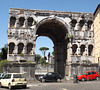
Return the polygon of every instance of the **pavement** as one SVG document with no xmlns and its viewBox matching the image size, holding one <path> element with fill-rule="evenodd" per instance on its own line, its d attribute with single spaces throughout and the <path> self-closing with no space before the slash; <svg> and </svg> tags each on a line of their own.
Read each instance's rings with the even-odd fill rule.
<svg viewBox="0 0 100 90">
<path fill-rule="evenodd" d="M 28 84 L 29 90 L 100 90 L 100 80 L 98 81 L 95 80 L 91 81 L 83 81 L 85 82 L 80 81 L 77 83 L 73 83 L 73 80 L 68 80 L 70 81 L 66 80 L 68 81 L 62 81 L 61 83 L 55 82 L 48 82 L 42 83 L 38 81 L 28 81 Z"/>
</svg>

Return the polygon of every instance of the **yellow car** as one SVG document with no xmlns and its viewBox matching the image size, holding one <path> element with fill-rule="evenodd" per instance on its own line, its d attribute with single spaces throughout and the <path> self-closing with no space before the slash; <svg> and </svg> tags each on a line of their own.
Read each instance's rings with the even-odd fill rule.
<svg viewBox="0 0 100 90">
<path fill-rule="evenodd" d="M 0 87 L 8 87 L 9 89 L 10 90 L 13 88 L 11 87 L 18 86 L 22 86 L 24 88 L 28 87 L 27 86 L 27 82 L 24 76 L 24 74 L 20 73 L 7 73 L 0 81 Z"/>
</svg>

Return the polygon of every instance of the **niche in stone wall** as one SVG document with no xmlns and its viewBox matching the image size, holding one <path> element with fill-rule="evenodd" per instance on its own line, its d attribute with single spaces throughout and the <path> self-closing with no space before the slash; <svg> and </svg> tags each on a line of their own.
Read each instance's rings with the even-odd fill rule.
<svg viewBox="0 0 100 90">
<path fill-rule="evenodd" d="M 14 43 L 9 43 L 9 54 L 13 54 L 14 49 L 15 45 Z"/>
<path fill-rule="evenodd" d="M 80 55 L 84 55 L 85 49 L 85 45 L 81 45 L 80 48 Z"/>
<path fill-rule="evenodd" d="M 21 54 L 23 50 L 24 44 L 23 43 L 19 43 L 18 46 L 18 54 Z"/>
<path fill-rule="evenodd" d="M 75 55 L 78 47 L 75 43 L 72 47 L 72 55 Z"/>
<path fill-rule="evenodd" d="M 10 20 L 10 27 L 15 27 L 16 19 L 15 17 L 11 17 Z"/>
<path fill-rule="evenodd" d="M 33 46 L 33 44 L 32 43 L 28 43 L 27 46 L 27 54 L 31 54 Z"/>
<path fill-rule="evenodd" d="M 89 45 L 88 48 L 88 55 L 91 56 L 92 54 L 93 49 L 93 45 Z"/>
<path fill-rule="evenodd" d="M 32 26 L 33 22 L 33 18 L 31 17 L 29 17 L 28 20 L 28 27 Z"/>
<path fill-rule="evenodd" d="M 93 22 L 92 20 L 88 20 L 87 24 L 89 29 L 90 27 L 91 29 L 91 26 Z"/>
<path fill-rule="evenodd" d="M 71 26 L 74 27 L 75 27 L 75 26 L 77 22 L 74 18 L 71 22 Z"/>
<path fill-rule="evenodd" d="M 24 24 L 25 18 L 24 17 L 20 17 L 19 20 L 19 25 L 21 28 Z"/>
<path fill-rule="evenodd" d="M 82 28 L 85 22 L 84 20 L 80 20 L 79 24 L 80 22 L 80 27 Z"/>
</svg>

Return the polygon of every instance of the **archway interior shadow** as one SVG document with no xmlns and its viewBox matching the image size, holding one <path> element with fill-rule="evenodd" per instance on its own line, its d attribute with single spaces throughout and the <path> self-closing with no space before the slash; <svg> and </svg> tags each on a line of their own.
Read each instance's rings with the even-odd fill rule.
<svg viewBox="0 0 100 90">
<path fill-rule="evenodd" d="M 55 19 L 48 19 L 50 20 L 46 20 L 41 23 L 38 27 L 36 33 L 36 35 L 41 36 L 45 36 L 49 38 L 53 41 L 54 45 L 54 55 L 55 53 L 54 62 L 54 71 L 59 73 L 62 77 L 63 79 L 65 75 L 65 71 L 67 56 L 67 47 L 68 41 L 65 40 L 66 33 L 68 33 L 68 32 L 64 24 L 59 21 Z"/>
</svg>

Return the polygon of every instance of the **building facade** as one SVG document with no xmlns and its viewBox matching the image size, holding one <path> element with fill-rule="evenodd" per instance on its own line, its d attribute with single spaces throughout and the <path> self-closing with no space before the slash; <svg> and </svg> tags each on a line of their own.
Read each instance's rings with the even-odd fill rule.
<svg viewBox="0 0 100 90">
<path fill-rule="evenodd" d="M 94 13 L 94 36 L 95 42 L 94 40 L 95 44 L 94 42 L 95 46 L 95 51 L 94 49 L 95 53 L 95 61 L 97 64 L 100 57 L 100 4 L 99 4 Z"/>
<path fill-rule="evenodd" d="M 76 73 L 75 68 L 76 67 L 75 65 L 80 64 L 78 65 L 95 63 L 94 56 L 94 40 L 93 21 L 93 17 L 92 13 L 88 13 L 72 12 L 55 11 L 41 10 L 21 9 L 11 8 L 9 11 L 9 18 L 8 37 L 8 55 L 7 59 L 10 61 L 18 61 L 18 62 L 22 60 L 35 62 L 35 53 L 36 39 L 40 36 L 44 36 L 48 37 L 53 41 L 54 45 L 55 56 L 54 59 L 54 71 L 58 72 L 59 73 L 64 77 L 65 75 L 70 76 L 72 76 Z M 74 65 L 75 67 L 74 68 L 70 68 Z"/>
</svg>

